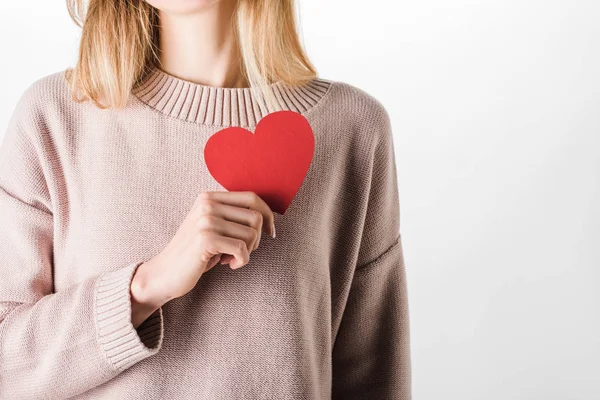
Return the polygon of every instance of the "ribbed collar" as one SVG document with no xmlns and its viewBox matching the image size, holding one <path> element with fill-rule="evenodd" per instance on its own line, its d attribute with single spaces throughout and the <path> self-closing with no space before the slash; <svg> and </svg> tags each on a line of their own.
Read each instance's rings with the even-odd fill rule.
<svg viewBox="0 0 600 400">
<path fill-rule="evenodd" d="M 332 81 L 320 78 L 316 78 L 304 85 L 295 87 L 281 82 L 277 82 L 269 85 L 269 89 L 274 93 L 279 109 L 264 109 L 257 100 L 256 96 L 250 88 L 230 88 L 209 86 L 187 81 L 169 74 L 157 67 L 153 67 L 141 83 L 132 89 L 132 93 L 140 100 L 154 109 L 167 115 L 187 121 L 210 126 L 232 126 L 253 127 L 264 116 L 271 112 L 282 110 L 290 110 L 303 113 L 315 106 L 330 88 Z"/>
</svg>

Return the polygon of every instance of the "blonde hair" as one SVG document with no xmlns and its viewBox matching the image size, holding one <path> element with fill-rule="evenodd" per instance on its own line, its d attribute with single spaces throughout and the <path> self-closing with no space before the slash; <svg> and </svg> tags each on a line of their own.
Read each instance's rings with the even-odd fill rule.
<svg viewBox="0 0 600 400">
<path fill-rule="evenodd" d="M 67 70 L 67 77 L 75 100 L 81 102 L 89 100 L 101 108 L 122 108 L 126 103 L 132 88 L 142 80 L 152 67 L 161 64 L 157 53 L 159 41 L 159 11 L 143 0 L 67 0 L 68 9 L 72 19 L 83 29 L 76 66 Z M 317 77 L 317 73 L 301 45 L 296 25 L 294 0 L 238 0 L 234 17 L 232 22 L 242 62 L 240 68 L 250 87 L 254 89 L 260 102 L 265 102 L 272 108 L 277 108 L 273 93 L 267 89 L 268 85 L 279 81 L 292 85 L 301 85 Z"/>
</svg>

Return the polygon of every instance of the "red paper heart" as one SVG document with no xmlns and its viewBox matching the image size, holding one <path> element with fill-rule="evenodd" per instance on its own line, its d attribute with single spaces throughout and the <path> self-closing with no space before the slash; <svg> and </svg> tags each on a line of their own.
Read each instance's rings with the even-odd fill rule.
<svg viewBox="0 0 600 400">
<path fill-rule="evenodd" d="M 240 127 L 231 127 L 223 129 L 210 137 L 204 149 L 205 162 L 211 175 L 224 187 L 230 191 L 253 191 L 258 195 L 276 212 L 284 214 L 302 184 L 312 160 L 314 148 L 314 136 L 311 127 L 305 117 L 294 111 L 279 111 L 268 114 L 257 123 L 255 133 Z"/>
</svg>

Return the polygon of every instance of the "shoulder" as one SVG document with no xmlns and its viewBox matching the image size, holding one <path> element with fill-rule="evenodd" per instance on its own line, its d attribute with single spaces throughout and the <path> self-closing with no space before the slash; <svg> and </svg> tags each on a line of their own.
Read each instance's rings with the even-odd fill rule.
<svg viewBox="0 0 600 400">
<path fill-rule="evenodd" d="M 387 114 L 387 110 L 381 101 L 370 92 L 360 87 L 345 81 L 334 80 L 330 79 L 322 79 L 330 84 L 330 89 L 332 100 L 335 100 L 337 104 L 358 113 L 364 117 L 378 116 L 379 117 Z"/>
<path fill-rule="evenodd" d="M 63 69 L 37 78 L 33 80 L 31 84 L 27 87 L 24 93 L 30 95 L 43 95 L 48 90 L 68 90 L 68 86 L 66 76 L 67 69 Z"/>
<path fill-rule="evenodd" d="M 67 122 L 73 119 L 82 105 L 76 102 L 72 96 L 69 84 L 66 78 L 67 68 L 45 75 L 34 80 L 24 89 L 15 105 L 9 125 L 9 129 L 12 127 L 37 136 L 59 130 Z"/>
<path fill-rule="evenodd" d="M 16 105 L 15 112 L 27 112 L 28 114 L 35 113 L 42 113 L 46 110 L 58 107 L 69 101 L 73 101 L 71 97 L 68 83 L 66 79 L 66 69 L 37 78 L 29 84 L 22 93 Z"/>
<path fill-rule="evenodd" d="M 64 76 L 65 70 L 52 73 L 33 80 L 21 93 L 13 109 L 4 137 L 6 139 L 14 139 L 18 136 L 31 137 L 39 136 L 52 121 L 54 116 L 61 112 L 61 104 L 65 103 L 69 97 L 68 84 Z"/>
<path fill-rule="evenodd" d="M 335 125 L 345 131 L 350 131 L 366 139 L 372 143 L 391 139 L 391 125 L 389 112 L 380 99 L 376 97 L 370 92 L 356 85 L 344 81 L 322 78 L 318 80 L 327 86 L 327 91 L 317 106 L 318 112 L 327 119 L 332 120 Z"/>
</svg>

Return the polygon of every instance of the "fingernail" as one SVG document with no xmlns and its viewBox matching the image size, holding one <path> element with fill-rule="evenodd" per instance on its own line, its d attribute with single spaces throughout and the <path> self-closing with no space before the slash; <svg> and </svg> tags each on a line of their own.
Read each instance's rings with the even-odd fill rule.
<svg viewBox="0 0 600 400">
<path fill-rule="evenodd" d="M 273 222 L 272 227 L 272 237 L 275 238 L 276 236 L 276 232 L 275 225 Z"/>
</svg>

